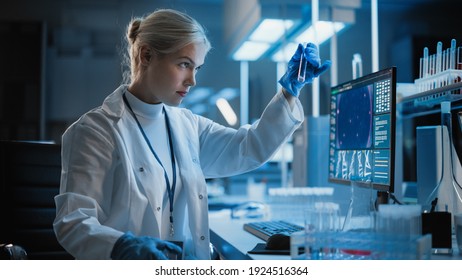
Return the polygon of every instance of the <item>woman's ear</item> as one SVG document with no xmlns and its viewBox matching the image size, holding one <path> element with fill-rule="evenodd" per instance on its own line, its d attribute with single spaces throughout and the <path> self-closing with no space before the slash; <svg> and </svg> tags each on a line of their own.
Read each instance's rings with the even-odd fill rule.
<svg viewBox="0 0 462 280">
<path fill-rule="evenodd" d="M 139 55 L 140 55 L 140 59 L 141 65 L 146 66 L 148 66 L 150 62 L 153 55 L 153 52 L 151 48 L 145 45 L 146 46 L 142 46 Z"/>
</svg>

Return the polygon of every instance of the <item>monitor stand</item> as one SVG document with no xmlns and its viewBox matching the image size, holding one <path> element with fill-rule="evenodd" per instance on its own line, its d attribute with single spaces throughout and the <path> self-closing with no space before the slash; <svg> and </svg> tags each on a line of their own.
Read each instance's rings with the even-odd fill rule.
<svg viewBox="0 0 462 280">
<path fill-rule="evenodd" d="M 388 204 L 389 202 L 390 194 L 388 192 L 384 191 L 377 191 L 377 195 L 375 205 L 375 210 L 377 211 L 380 204 Z"/>
<path fill-rule="evenodd" d="M 345 217 L 344 224 L 342 230 L 345 231 L 371 231 L 373 228 L 373 214 L 376 210 L 375 209 L 376 198 L 374 193 L 377 191 L 372 188 L 372 186 L 370 183 L 360 182 L 351 182 L 350 188 L 351 192 L 350 201 L 347 212 Z"/>
<path fill-rule="evenodd" d="M 416 145 L 417 171 L 417 203 L 422 205 L 424 212 L 431 211 L 431 202 L 436 198 L 438 198 L 436 206 L 434 210 L 438 211 L 456 213 L 462 212 L 462 189 L 459 187 L 462 181 L 462 166 L 454 147 L 449 139 L 448 130 L 440 126 L 421 126 L 416 129 L 417 138 Z"/>
</svg>

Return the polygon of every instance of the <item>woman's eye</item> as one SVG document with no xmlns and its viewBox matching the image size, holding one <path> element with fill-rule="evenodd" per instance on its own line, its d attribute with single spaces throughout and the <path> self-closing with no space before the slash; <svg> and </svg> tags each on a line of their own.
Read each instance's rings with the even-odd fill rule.
<svg viewBox="0 0 462 280">
<path fill-rule="evenodd" d="M 186 62 L 182 62 L 184 63 L 180 63 L 180 67 L 187 68 L 189 67 L 190 63 Z"/>
</svg>

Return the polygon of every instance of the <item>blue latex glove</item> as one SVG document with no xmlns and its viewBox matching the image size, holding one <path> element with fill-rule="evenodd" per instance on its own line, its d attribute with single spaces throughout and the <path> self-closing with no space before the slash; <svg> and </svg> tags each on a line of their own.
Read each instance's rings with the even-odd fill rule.
<svg viewBox="0 0 462 280">
<path fill-rule="evenodd" d="M 319 57 L 319 53 L 317 47 L 313 43 L 308 43 L 305 49 L 302 44 L 299 44 L 297 49 L 288 64 L 288 68 L 286 72 L 283 76 L 279 81 L 280 85 L 289 93 L 294 96 L 297 97 L 305 84 L 312 83 L 313 79 L 317 77 L 326 71 L 331 65 L 331 61 L 327 60 L 321 65 L 321 61 Z M 302 82 L 298 80 L 298 75 L 299 71 L 300 61 L 302 54 L 304 57 L 306 68 L 305 80 Z"/>
<path fill-rule="evenodd" d="M 177 254 L 181 254 L 182 250 L 180 247 L 170 242 L 147 236 L 138 237 L 134 236 L 131 232 L 127 232 L 119 238 L 116 242 L 114 246 L 111 254 L 111 258 L 117 260 L 166 260 L 168 259 L 164 252 L 166 250 Z"/>
</svg>

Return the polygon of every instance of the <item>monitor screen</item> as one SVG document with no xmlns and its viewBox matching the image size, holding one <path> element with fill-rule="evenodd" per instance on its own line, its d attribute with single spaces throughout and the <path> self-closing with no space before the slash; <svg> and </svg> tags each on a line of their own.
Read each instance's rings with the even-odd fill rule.
<svg viewBox="0 0 462 280">
<path fill-rule="evenodd" d="M 380 191 L 394 192 L 394 174 L 396 106 L 396 67 L 391 67 L 359 78 L 336 86 L 331 88 L 329 146 L 329 181 L 344 184 L 356 183 L 356 185 L 373 188 Z"/>
</svg>

